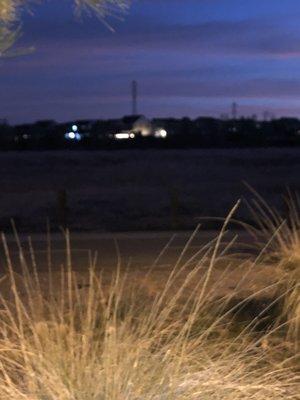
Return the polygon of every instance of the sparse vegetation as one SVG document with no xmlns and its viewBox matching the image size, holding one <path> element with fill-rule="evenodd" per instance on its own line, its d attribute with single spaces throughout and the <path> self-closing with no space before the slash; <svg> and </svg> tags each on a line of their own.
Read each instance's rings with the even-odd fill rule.
<svg viewBox="0 0 300 400">
<path fill-rule="evenodd" d="M 98 271 L 96 259 L 90 258 L 88 273 L 81 277 L 73 270 L 68 233 L 65 267 L 58 272 L 52 271 L 50 261 L 48 274 L 38 272 L 33 252 L 28 261 L 17 238 L 21 271 L 17 273 L 13 265 L 6 239 L 2 236 L 6 257 L 7 273 L 2 279 L 1 288 L 12 288 L 7 294 L 3 289 L 1 298 L 0 353 L 0 399 L 51 400 L 154 400 L 267 399 L 299 399 L 300 384 L 299 369 L 299 354 L 293 338 L 283 334 L 290 321 L 279 327 L 275 319 L 262 329 L 257 329 L 259 320 L 263 313 L 259 312 L 240 323 L 235 319 L 235 313 L 251 300 L 267 294 L 271 286 L 275 290 L 280 281 L 247 296 L 234 305 L 232 300 L 241 296 L 240 288 L 246 284 L 249 271 L 256 267 L 257 260 L 248 260 L 244 265 L 245 270 L 242 282 L 236 282 L 234 292 L 219 296 L 219 282 L 211 283 L 217 262 L 222 258 L 227 259 L 222 245 L 225 228 L 219 236 L 211 243 L 186 260 L 185 256 L 190 242 L 186 246 L 177 263 L 156 290 L 147 290 L 154 269 L 135 279 L 130 270 L 124 270 L 120 264 L 113 272 Z M 232 266 L 222 273 L 223 281 L 232 271 Z"/>
<path fill-rule="evenodd" d="M 250 232 L 259 248 L 262 252 L 261 256 L 262 262 L 270 264 L 274 266 L 274 272 L 278 277 L 279 282 L 277 295 L 281 300 L 281 321 L 289 321 L 287 333 L 289 338 L 293 338 L 298 345 L 300 342 L 300 200 L 298 194 L 290 192 L 284 198 L 284 208 L 281 212 L 276 209 L 271 207 L 260 195 L 254 191 L 255 197 L 249 207 L 256 225 L 248 227 Z"/>
</svg>

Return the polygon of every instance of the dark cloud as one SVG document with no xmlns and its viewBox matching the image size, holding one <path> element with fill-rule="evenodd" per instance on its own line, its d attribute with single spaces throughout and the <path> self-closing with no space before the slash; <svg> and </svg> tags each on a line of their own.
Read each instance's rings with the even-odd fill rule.
<svg viewBox="0 0 300 400">
<path fill-rule="evenodd" d="M 220 20 L 186 25 L 178 24 L 170 24 L 162 25 L 153 20 L 134 21 L 129 19 L 125 25 L 121 23 L 116 28 L 116 32 L 113 33 L 101 25 L 98 20 L 91 19 L 87 24 L 76 22 L 71 17 L 64 20 L 33 20 L 26 31 L 25 42 L 35 44 L 42 49 L 54 49 L 60 53 L 65 50 L 67 53 L 74 52 L 77 48 L 78 54 L 85 54 L 96 49 L 106 52 L 138 50 L 159 50 L 185 52 L 200 52 L 205 55 L 210 54 L 235 55 L 258 55 L 269 56 L 300 55 L 300 34 L 299 29 L 286 30 L 284 22 L 277 18 L 268 22 L 259 18 L 248 20 Z"/>
</svg>

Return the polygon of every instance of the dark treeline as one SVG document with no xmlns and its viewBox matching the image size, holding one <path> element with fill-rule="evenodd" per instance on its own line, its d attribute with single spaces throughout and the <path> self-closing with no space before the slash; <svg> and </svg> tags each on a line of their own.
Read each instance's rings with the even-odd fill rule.
<svg viewBox="0 0 300 400">
<path fill-rule="evenodd" d="M 11 126 L 4 121 L 0 122 L 0 150 L 40 150 L 69 148 L 84 149 L 91 149 L 138 148 L 156 147 L 168 148 L 249 147 L 272 146 L 300 146 L 300 120 L 296 118 L 283 118 L 266 121 L 260 121 L 248 118 L 230 119 L 225 120 L 207 117 L 200 117 L 192 120 L 188 118 L 177 119 L 173 118 L 155 119 L 151 121 L 152 125 L 163 127 L 168 133 L 167 139 L 157 138 L 153 136 L 144 137 L 138 135 L 132 140 L 116 140 L 114 134 L 122 130 L 122 120 L 110 120 L 76 121 L 65 123 L 57 123 L 51 120 L 47 121 L 39 121 L 29 124 Z M 80 140 L 69 140 L 66 135 L 75 123 L 81 133 Z"/>
</svg>

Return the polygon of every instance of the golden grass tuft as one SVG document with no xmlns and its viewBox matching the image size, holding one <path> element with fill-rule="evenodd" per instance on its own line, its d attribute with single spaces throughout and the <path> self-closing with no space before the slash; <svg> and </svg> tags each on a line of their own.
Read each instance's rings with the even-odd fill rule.
<svg viewBox="0 0 300 400">
<path fill-rule="evenodd" d="M 271 207 L 261 196 L 252 189 L 255 196 L 254 200 L 249 206 L 256 225 L 247 227 L 261 251 L 261 262 L 273 265 L 275 273 L 279 282 L 278 286 L 277 297 L 281 299 L 282 308 L 279 322 L 288 321 L 287 335 L 289 339 L 293 338 L 297 347 L 300 343 L 300 199 L 298 194 L 290 192 L 284 198 L 285 211 L 284 215 L 276 209 Z"/>
<path fill-rule="evenodd" d="M 211 400 L 219 399 L 232 400 L 299 399 L 300 383 L 296 360 L 298 355 L 288 342 L 281 342 L 276 325 L 263 333 L 253 332 L 254 320 L 234 334 L 232 316 L 234 310 L 226 308 L 232 297 L 217 298 L 216 293 L 210 283 L 219 254 L 224 229 L 212 245 L 205 246 L 186 262 L 183 256 L 189 244 L 170 273 L 166 274 L 162 289 L 153 296 L 145 294 L 144 285 L 135 283 L 130 274 L 119 265 L 111 275 L 109 282 L 97 268 L 95 261 L 90 260 L 84 286 L 78 283 L 78 275 L 72 268 L 71 253 L 67 234 L 66 265 L 56 274 L 50 267 L 46 282 L 42 279 L 32 256 L 32 266 L 27 261 L 18 239 L 21 273 L 15 272 L 5 236 L 3 240 L 7 265 L 7 274 L 0 286 L 10 286 L 10 293 L 1 296 L 0 346 L 0 399 L 7 400 Z M 148 278 L 150 271 L 144 275 L 144 283 Z"/>
</svg>

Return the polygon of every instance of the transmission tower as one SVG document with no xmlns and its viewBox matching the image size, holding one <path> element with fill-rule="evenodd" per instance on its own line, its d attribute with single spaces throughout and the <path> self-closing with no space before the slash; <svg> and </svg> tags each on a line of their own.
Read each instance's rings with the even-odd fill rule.
<svg viewBox="0 0 300 400">
<path fill-rule="evenodd" d="M 235 120 L 237 119 L 238 111 L 238 106 L 236 102 L 233 102 L 232 105 L 231 111 L 232 119 Z"/>
<path fill-rule="evenodd" d="M 138 89 L 138 85 L 136 81 L 134 80 L 132 83 L 132 115 L 137 115 L 137 101 Z"/>
</svg>

